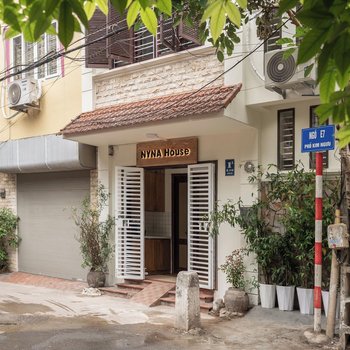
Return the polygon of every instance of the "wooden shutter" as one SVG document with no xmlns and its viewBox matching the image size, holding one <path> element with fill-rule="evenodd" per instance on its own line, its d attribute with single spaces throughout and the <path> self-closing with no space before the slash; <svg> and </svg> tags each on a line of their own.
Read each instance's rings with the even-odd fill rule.
<svg viewBox="0 0 350 350">
<path fill-rule="evenodd" d="M 142 168 L 124 167 L 116 167 L 116 177 L 115 181 L 116 187 L 115 208 L 116 228 L 116 275 L 118 278 L 131 279 L 144 279 L 144 173 Z"/>
<path fill-rule="evenodd" d="M 125 16 L 122 16 L 109 2 L 108 23 L 108 32 L 119 31 L 107 39 L 107 57 L 111 60 L 119 60 L 124 62 L 133 63 L 133 54 L 134 50 L 133 43 L 133 29 L 128 29 Z M 123 29 L 121 32 L 118 30 Z"/>
<path fill-rule="evenodd" d="M 97 7 L 93 16 L 89 22 L 89 27 L 87 32 L 86 43 L 87 45 L 85 51 L 86 56 L 85 61 L 86 67 L 95 68 L 105 68 L 109 67 L 109 64 L 106 52 L 106 48 L 107 40 L 105 39 L 99 41 L 93 44 L 88 44 L 92 41 L 102 37 L 106 35 L 106 16 L 102 12 Z"/>
<path fill-rule="evenodd" d="M 173 26 L 173 18 L 163 19 L 165 18 L 161 17 L 159 25 L 159 39 L 160 43 L 169 49 L 173 51 L 176 51 L 176 46 L 177 48 L 176 41 L 175 30 Z"/>
<path fill-rule="evenodd" d="M 197 272 L 201 288 L 213 289 L 215 273 L 214 266 L 214 239 L 209 235 L 208 228 L 208 222 L 205 220 L 214 209 L 214 192 L 215 166 L 211 163 L 206 163 L 202 164 L 190 165 L 188 167 L 188 270 Z"/>
<path fill-rule="evenodd" d="M 178 35 L 179 39 L 185 39 L 190 41 L 198 45 L 202 45 L 201 40 L 200 42 L 199 29 L 200 24 L 199 22 L 195 22 L 192 27 L 185 23 L 184 20 L 181 20 L 178 29 Z"/>
</svg>

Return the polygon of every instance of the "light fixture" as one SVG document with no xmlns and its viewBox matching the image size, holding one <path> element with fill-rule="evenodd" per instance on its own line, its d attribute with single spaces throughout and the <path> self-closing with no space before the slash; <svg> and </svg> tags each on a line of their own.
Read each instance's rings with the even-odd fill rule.
<svg viewBox="0 0 350 350">
<path fill-rule="evenodd" d="M 112 145 L 108 145 L 108 154 L 109 156 L 113 156 L 114 154 L 114 146 Z"/>
<path fill-rule="evenodd" d="M 1 188 L 0 191 L 0 198 L 5 199 L 6 197 L 6 189 L 5 188 Z"/>
<path fill-rule="evenodd" d="M 255 166 L 252 161 L 246 161 L 244 165 L 244 169 L 248 174 L 249 172 L 249 174 L 254 172 L 255 170 Z"/>
<path fill-rule="evenodd" d="M 160 139 L 159 135 L 156 133 L 146 133 L 146 137 L 150 139 Z"/>
</svg>

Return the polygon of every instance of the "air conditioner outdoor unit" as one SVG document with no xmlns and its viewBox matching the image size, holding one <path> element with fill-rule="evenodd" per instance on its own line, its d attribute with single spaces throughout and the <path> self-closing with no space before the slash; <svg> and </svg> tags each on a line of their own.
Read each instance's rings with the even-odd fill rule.
<svg viewBox="0 0 350 350">
<path fill-rule="evenodd" d="M 276 50 L 265 53 L 265 88 L 269 90 L 278 92 L 290 89 L 298 91 L 307 88 L 314 88 L 316 84 L 316 70 L 313 66 L 311 73 L 305 78 L 305 71 L 313 62 L 309 62 L 299 65 L 296 64 L 297 60 L 298 50 L 296 48 L 292 55 L 285 59 L 283 58 L 284 52 L 288 49 L 279 49 L 281 50 Z"/>
<path fill-rule="evenodd" d="M 28 78 L 29 79 L 19 79 L 14 81 L 9 84 L 7 90 L 8 96 L 8 100 L 9 108 L 20 111 L 24 111 L 31 107 L 38 108 L 39 106 L 39 100 L 41 95 L 41 91 L 40 84 L 37 80 Z"/>
</svg>

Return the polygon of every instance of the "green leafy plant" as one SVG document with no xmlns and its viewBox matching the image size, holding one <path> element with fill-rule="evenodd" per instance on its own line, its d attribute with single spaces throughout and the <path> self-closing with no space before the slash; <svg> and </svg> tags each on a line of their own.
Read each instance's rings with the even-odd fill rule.
<svg viewBox="0 0 350 350">
<path fill-rule="evenodd" d="M 107 264 L 113 251 L 113 246 L 111 242 L 111 232 L 114 225 L 114 218 L 109 215 L 103 221 L 101 215 L 108 203 L 109 195 L 103 185 L 99 185 L 96 195 L 96 201 L 92 202 L 88 196 L 83 201 L 80 209 L 74 207 L 72 212 L 75 223 L 79 229 L 79 234 L 77 239 L 80 244 L 80 248 L 83 260 L 82 267 L 90 267 L 91 271 L 98 271 L 107 272 Z"/>
<path fill-rule="evenodd" d="M 311 288 L 313 284 L 314 258 L 315 226 L 315 173 L 307 171 L 306 172 L 301 162 L 288 172 L 281 172 L 274 166 L 270 166 L 270 169 L 264 174 L 265 178 L 269 183 L 267 196 L 270 202 L 280 203 L 279 214 L 279 218 L 281 226 L 280 231 L 283 235 L 282 244 L 279 250 L 281 261 L 286 261 L 285 272 L 292 276 L 289 278 L 285 278 L 283 283 L 295 283 L 305 288 Z M 327 226 L 334 222 L 334 215 L 338 200 L 338 179 L 331 180 L 326 178 L 324 182 L 323 209 L 323 248 L 325 252 L 327 251 L 326 238 Z M 276 267 L 274 272 L 278 280 L 282 280 L 281 267 Z M 291 270 L 296 272 L 291 274 Z"/>
<path fill-rule="evenodd" d="M 1 208 L 0 211 L 0 271 L 6 271 L 8 268 L 8 247 L 16 247 L 19 245 L 20 239 L 16 232 L 17 227 L 19 218 L 8 208 Z"/>
<path fill-rule="evenodd" d="M 254 253 L 260 270 L 259 280 L 264 283 L 275 283 L 285 285 L 297 284 L 305 288 L 313 286 L 315 214 L 314 204 L 315 200 L 315 172 L 306 172 L 301 162 L 288 172 L 280 172 L 275 165 L 270 165 L 264 173 L 260 167 L 256 174 L 250 177 L 250 182 L 258 184 L 259 198 L 249 207 L 243 207 L 241 199 L 237 203 L 227 202 L 210 214 L 209 223 L 210 232 L 215 235 L 219 233 L 219 228 L 222 223 L 226 222 L 233 226 L 239 226 L 247 244 L 246 248 L 249 253 Z M 338 179 L 325 179 L 324 184 L 323 215 L 323 249 L 325 258 L 329 253 L 326 236 L 327 226 L 333 222 L 335 210 L 338 200 Z"/>
<path fill-rule="evenodd" d="M 246 271 L 243 260 L 246 253 L 245 249 L 235 249 L 230 255 L 226 256 L 225 263 L 218 268 L 226 274 L 226 279 L 227 283 L 233 287 L 241 290 L 245 290 L 255 286 L 254 280 L 250 280 L 245 278 L 244 274 Z"/>
</svg>

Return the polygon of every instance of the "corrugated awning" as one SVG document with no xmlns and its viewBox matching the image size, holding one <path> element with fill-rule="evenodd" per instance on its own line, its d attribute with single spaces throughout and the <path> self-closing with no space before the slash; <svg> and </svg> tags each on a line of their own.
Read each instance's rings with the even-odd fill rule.
<svg viewBox="0 0 350 350">
<path fill-rule="evenodd" d="M 62 171 L 88 169 L 92 169 L 96 168 L 96 148 L 92 146 L 83 144 L 73 141 L 63 139 L 62 136 L 50 135 L 45 135 L 41 136 L 15 140 L 10 140 L 0 144 L 0 172 L 11 173 L 26 173 L 39 172 Z"/>
<path fill-rule="evenodd" d="M 142 101 L 127 103 L 123 103 L 94 110 L 90 112 L 86 112 L 81 114 L 64 128 L 60 132 L 65 136 L 82 134 L 103 131 L 115 128 L 135 126 L 147 123 L 201 115 L 206 113 L 217 112 L 227 107 L 241 89 L 241 83 L 233 86 L 222 86 L 200 90 L 199 92 L 194 91 L 190 92 L 159 97 Z"/>
</svg>

